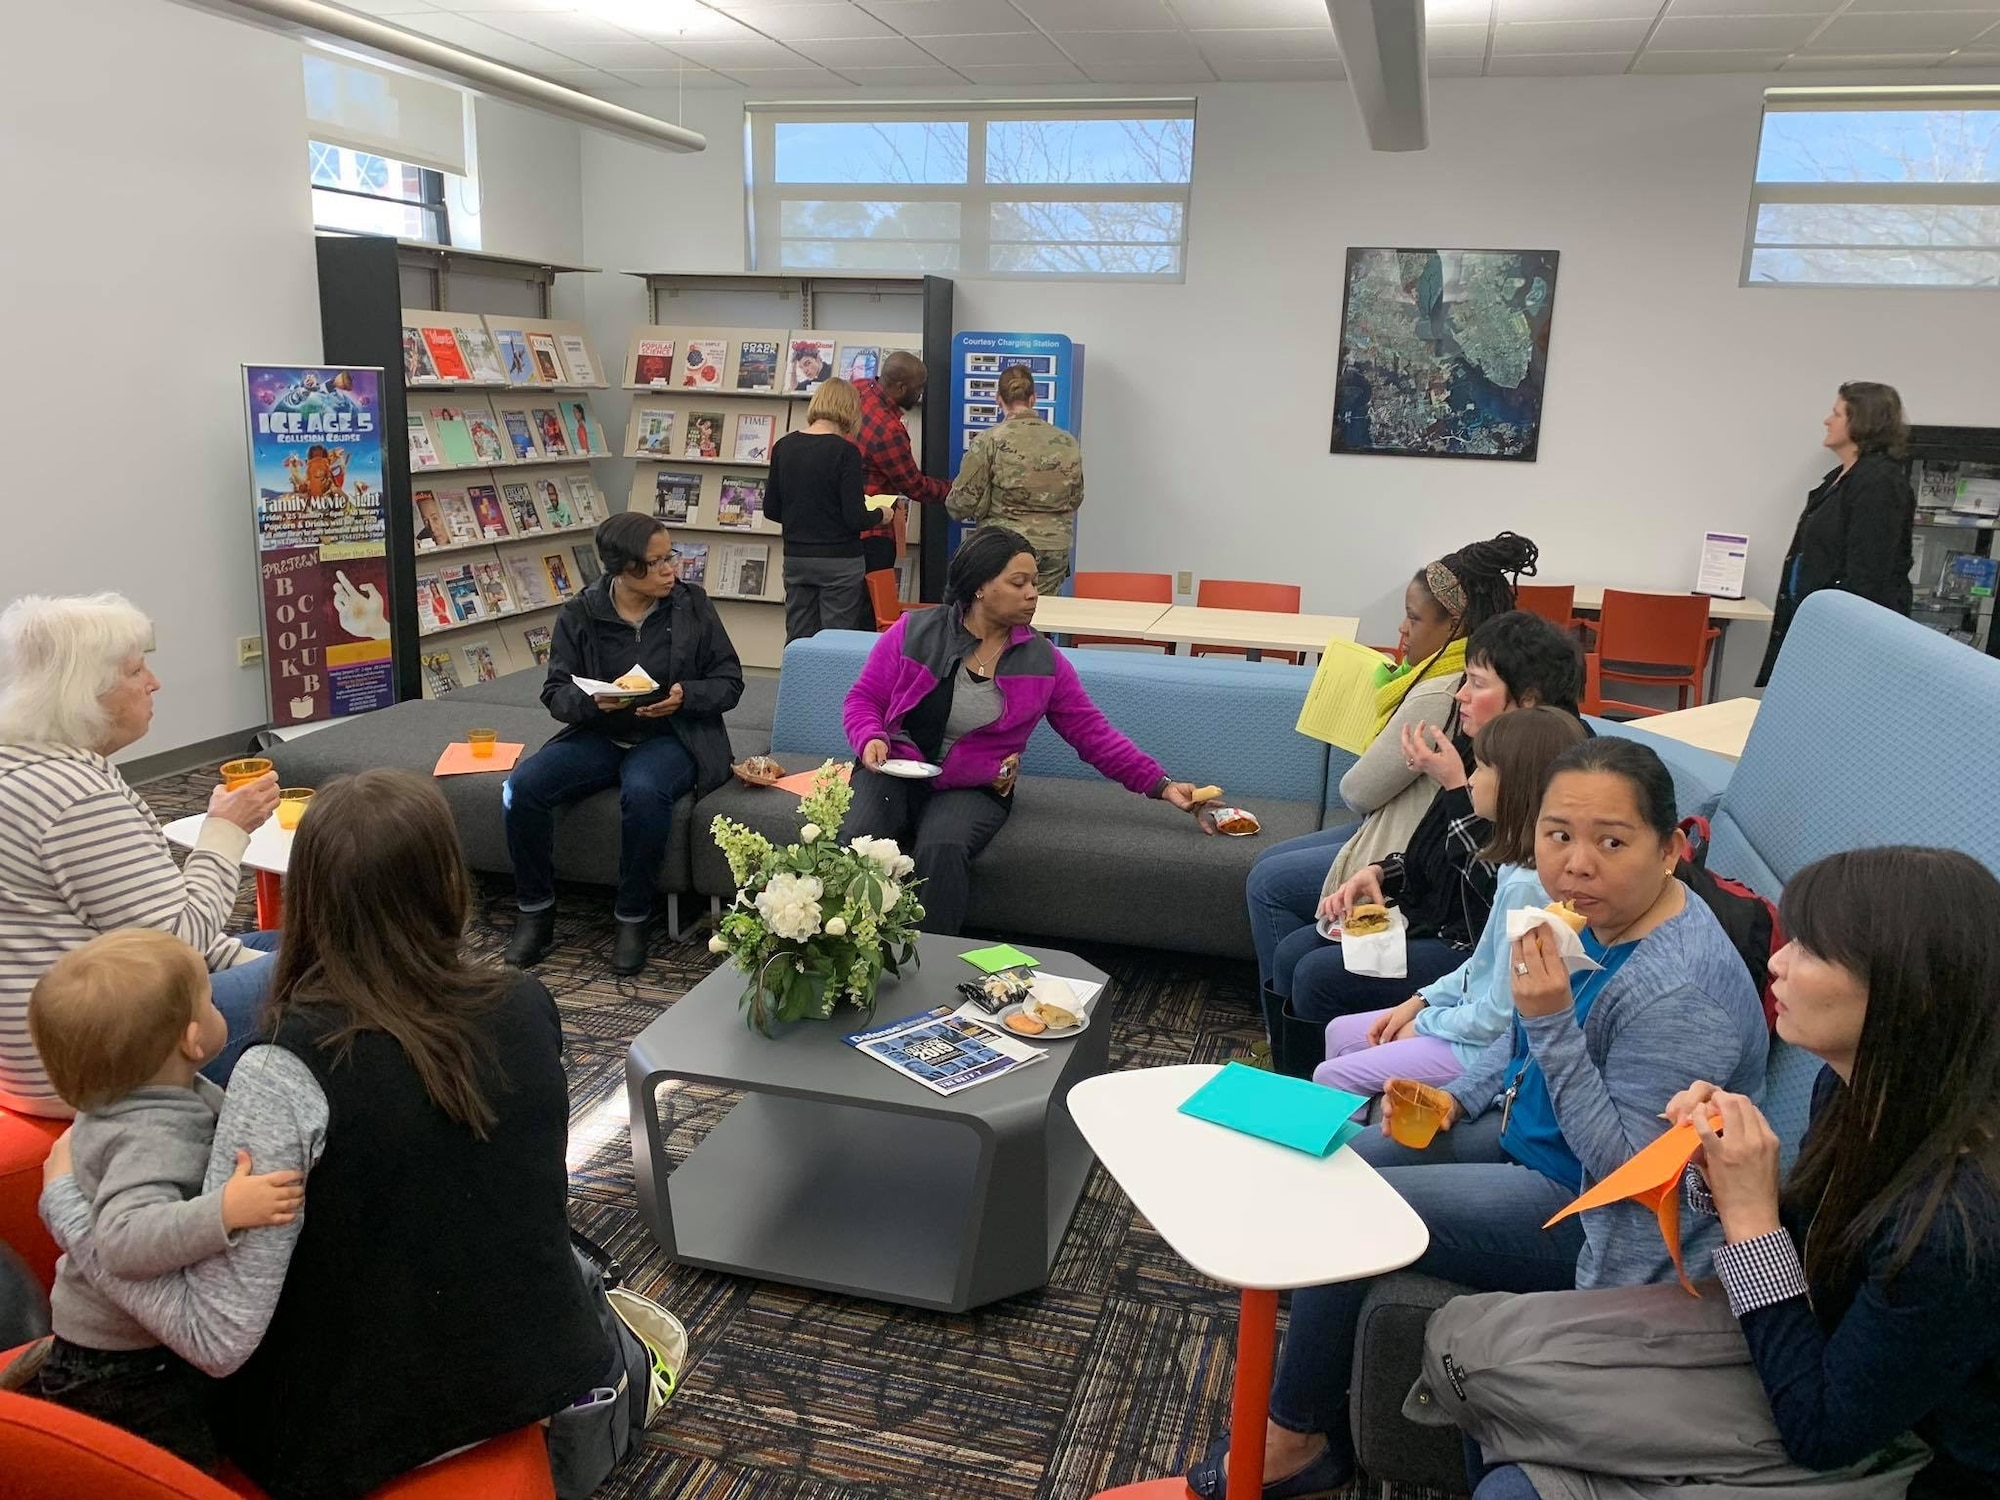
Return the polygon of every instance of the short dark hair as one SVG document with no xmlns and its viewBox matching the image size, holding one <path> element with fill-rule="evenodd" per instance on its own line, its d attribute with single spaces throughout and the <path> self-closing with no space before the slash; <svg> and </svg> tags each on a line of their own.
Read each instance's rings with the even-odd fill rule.
<svg viewBox="0 0 2000 1500">
<path fill-rule="evenodd" d="M 1511 610 L 1488 619 L 1474 631 L 1467 645 L 1467 664 L 1493 671 L 1505 684 L 1510 698 L 1524 703 L 1531 694 L 1535 702 L 1576 714 L 1584 685 L 1584 654 L 1576 639 L 1543 618 L 1527 611 Z"/>
<path fill-rule="evenodd" d="M 1860 454 L 1884 452 L 1896 457 L 1903 456 L 1909 433 L 1899 393 L 1894 387 L 1876 382 L 1858 381 L 1839 386 L 1838 396 L 1848 409 L 1848 437 Z"/>
<path fill-rule="evenodd" d="M 1673 779 L 1656 752 L 1632 739 L 1602 734 L 1575 745 L 1558 756 L 1550 766 L 1543 793 L 1558 775 L 1568 772 L 1604 773 L 1620 777 L 1631 787 L 1643 822 L 1663 841 L 1671 838 L 1679 827 Z"/>
<path fill-rule="evenodd" d="M 641 511 L 628 510 L 614 514 L 598 526 L 593 540 L 606 573 L 613 576 L 645 573 L 649 569 L 645 551 L 655 535 L 669 529 L 664 522 Z"/>
<path fill-rule="evenodd" d="M 1500 781 L 1490 837 L 1478 856 L 1489 864 L 1534 864 L 1538 811 L 1550 767 L 1563 753 L 1586 737 L 1581 720 L 1557 706 L 1540 705 L 1500 714 L 1486 724 L 1472 742 L 1477 762 L 1492 767 Z"/>
<path fill-rule="evenodd" d="M 947 606 L 963 609 L 970 606 L 980 589 L 1003 572 L 1012 559 L 1023 554 L 1035 556 L 1034 549 L 1020 533 L 1002 526 L 985 526 L 966 538 L 952 558 L 947 570 L 944 601 Z"/>
</svg>

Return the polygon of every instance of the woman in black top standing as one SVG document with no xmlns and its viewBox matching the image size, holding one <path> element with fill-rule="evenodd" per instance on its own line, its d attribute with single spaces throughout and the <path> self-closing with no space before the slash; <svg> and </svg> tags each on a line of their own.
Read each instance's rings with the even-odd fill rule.
<svg viewBox="0 0 2000 1500">
<path fill-rule="evenodd" d="M 864 464 L 851 436 L 860 420 L 859 395 L 848 381 L 835 377 L 824 381 L 812 395 L 805 428 L 780 438 L 773 448 L 764 513 L 783 529 L 786 644 L 826 629 L 847 629 L 872 612 L 866 609 L 866 572 L 861 534 L 873 524 L 863 496 Z"/>
<path fill-rule="evenodd" d="M 1899 393 L 1892 387 L 1871 381 L 1842 384 L 1832 411 L 1824 421 L 1824 445 L 1841 461 L 1810 494 L 1782 567 L 1779 595 L 1766 654 L 1755 683 L 1766 686 L 1798 603 L 1815 590 L 1837 587 L 1907 616 L 1912 608 L 1911 568 L 1915 499 L 1901 455 L 1908 435 Z"/>
</svg>

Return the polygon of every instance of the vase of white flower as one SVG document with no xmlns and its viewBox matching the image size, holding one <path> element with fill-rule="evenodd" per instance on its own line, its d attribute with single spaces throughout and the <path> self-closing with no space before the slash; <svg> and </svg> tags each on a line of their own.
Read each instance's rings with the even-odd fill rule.
<svg viewBox="0 0 2000 1500">
<path fill-rule="evenodd" d="M 853 796 L 838 766 L 829 760 L 816 773 L 811 794 L 799 803 L 799 841 L 781 849 L 742 825 L 717 816 L 711 833 L 728 861 L 739 890 L 710 943 L 711 951 L 731 954 L 748 981 L 741 999 L 748 1023 L 768 1036 L 771 1022 L 830 1017 L 843 1000 L 872 1013 L 881 978 L 916 960 L 916 928 L 925 913 L 916 896 L 912 862 L 891 839 L 857 838 L 842 847 L 837 834 Z"/>
</svg>

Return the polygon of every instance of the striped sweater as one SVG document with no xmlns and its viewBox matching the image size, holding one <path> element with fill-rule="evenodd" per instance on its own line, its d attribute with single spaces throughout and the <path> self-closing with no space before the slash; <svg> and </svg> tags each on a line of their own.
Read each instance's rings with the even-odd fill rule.
<svg viewBox="0 0 2000 1500">
<path fill-rule="evenodd" d="M 39 744 L 0 745 L 0 1106 L 29 1114 L 66 1118 L 71 1112 L 50 1086 L 28 1034 L 27 1009 L 32 986 L 57 958 L 102 933 L 130 926 L 171 931 L 203 954 L 212 972 L 260 957 L 224 931 L 237 895 L 239 867 L 249 836 L 234 825 L 212 816 L 204 822 L 197 846 L 180 869 L 151 810 L 104 756 L 81 748 Z"/>
</svg>

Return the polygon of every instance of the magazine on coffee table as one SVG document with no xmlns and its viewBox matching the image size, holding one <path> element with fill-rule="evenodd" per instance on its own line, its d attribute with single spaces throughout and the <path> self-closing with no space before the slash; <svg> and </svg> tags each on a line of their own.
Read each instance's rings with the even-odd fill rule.
<svg viewBox="0 0 2000 1500">
<path fill-rule="evenodd" d="M 950 1006 L 941 1006 L 875 1030 L 848 1035 L 843 1039 L 859 1051 L 940 1095 L 950 1096 L 1042 1060 L 1044 1054 L 953 1014 Z"/>
</svg>

